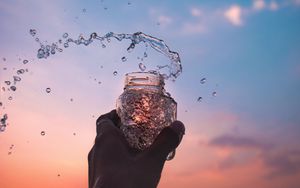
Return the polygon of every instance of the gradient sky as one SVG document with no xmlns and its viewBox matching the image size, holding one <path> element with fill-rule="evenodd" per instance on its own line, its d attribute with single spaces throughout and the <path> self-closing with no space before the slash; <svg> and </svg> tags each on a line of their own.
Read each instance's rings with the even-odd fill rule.
<svg viewBox="0 0 300 188">
<path fill-rule="evenodd" d="M 18 69 L 26 68 L 30 71 L 23 74 L 15 92 L 1 90 L 0 100 L 3 104 L 0 114 L 8 113 L 8 125 L 5 131 L 0 133 L 0 188 L 35 187 L 87 187 L 87 154 L 92 146 L 95 135 L 95 121 L 98 116 L 115 108 L 115 100 L 122 93 L 124 73 L 137 70 L 144 48 L 141 44 L 129 55 L 126 50 L 130 41 L 119 42 L 114 39 L 105 49 L 97 42 L 87 47 L 72 45 L 61 53 L 42 60 L 35 58 L 39 45 L 29 33 L 29 29 L 37 29 L 37 36 L 41 41 L 56 42 L 66 32 L 75 39 L 80 34 L 87 36 L 94 31 L 101 35 L 111 31 L 118 33 L 133 33 L 139 31 L 163 39 L 170 48 L 180 54 L 184 72 L 175 82 L 167 81 L 166 87 L 178 104 L 178 119 L 185 123 L 186 134 L 173 160 L 166 163 L 159 188 L 241 188 L 298 188 L 300 184 L 300 24 L 300 0 L 196 1 L 178 1 L 165 0 L 141 1 L 133 0 L 127 1 L 89 0 L 84 1 L 0 0 L 0 86 L 7 88 L 4 81 L 11 80 Z M 143 61 L 148 68 L 169 63 L 167 58 L 151 49 L 147 49 L 149 57 Z M 207 78 L 206 83 L 200 84 L 201 78 Z M 120 61 L 123 56 L 128 57 L 126 62 Z M 25 65 L 21 62 L 25 59 L 30 61 Z M 201 102 L 197 102 L 198 96 L 203 98 Z M 51 88 L 51 93 L 46 92 L 47 87 Z M 118 75 L 114 76 L 113 71 L 118 71 Z M 45 131 L 45 136 L 40 135 L 41 131 Z"/>
</svg>

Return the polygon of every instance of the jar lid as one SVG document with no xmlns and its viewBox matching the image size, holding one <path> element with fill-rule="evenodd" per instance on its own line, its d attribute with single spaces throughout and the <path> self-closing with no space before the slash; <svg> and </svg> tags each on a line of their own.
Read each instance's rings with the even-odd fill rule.
<svg viewBox="0 0 300 188">
<path fill-rule="evenodd" d="M 153 86 L 164 87 L 164 79 L 162 75 L 157 72 L 153 72 L 137 72 L 127 73 L 125 76 L 125 87 L 130 86 Z"/>
</svg>

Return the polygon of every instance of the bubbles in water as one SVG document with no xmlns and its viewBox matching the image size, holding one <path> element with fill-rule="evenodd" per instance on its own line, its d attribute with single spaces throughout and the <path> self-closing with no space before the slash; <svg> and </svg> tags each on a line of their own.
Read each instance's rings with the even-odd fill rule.
<svg viewBox="0 0 300 188">
<path fill-rule="evenodd" d="M 198 97 L 197 101 L 200 102 L 202 102 L 202 97 Z"/>
<path fill-rule="evenodd" d="M 51 88 L 46 88 L 46 92 L 49 93 L 51 92 Z"/>
<path fill-rule="evenodd" d="M 5 81 L 3 82 L 7 85 L 10 85 L 12 83 L 9 81 Z"/>
<path fill-rule="evenodd" d="M 10 88 L 12 91 L 16 91 L 17 88 L 15 86 L 11 86 Z"/>
<path fill-rule="evenodd" d="M 213 93 L 212 91 L 212 96 L 215 97 L 217 96 L 217 92 L 215 90 Z"/>
<path fill-rule="evenodd" d="M 64 33 L 63 36 L 63 38 L 67 38 L 68 37 L 68 33 Z"/>
<path fill-rule="evenodd" d="M 127 59 L 124 55 L 121 59 L 123 63 L 124 62 L 128 60 Z"/>
<path fill-rule="evenodd" d="M 206 78 L 202 78 L 200 81 L 201 85 L 202 84 L 206 83 Z"/>
<path fill-rule="evenodd" d="M 28 60 L 23 60 L 23 64 L 27 64 L 28 62 Z"/>
<path fill-rule="evenodd" d="M 139 63 L 139 68 L 141 71 L 145 71 L 146 70 L 146 66 L 142 63 Z"/>
<path fill-rule="evenodd" d="M 13 99 L 11 95 L 10 97 L 9 95 L 8 100 L 12 100 Z"/>
<path fill-rule="evenodd" d="M 113 74 L 115 76 L 119 73 L 116 71 L 114 71 Z"/>
<path fill-rule="evenodd" d="M 35 36 L 37 32 L 35 29 L 30 29 L 29 31 L 31 35 L 31 36 Z"/>
<path fill-rule="evenodd" d="M 43 137 L 45 135 L 45 131 L 41 131 L 41 133 L 40 133 Z"/>
<path fill-rule="evenodd" d="M 21 74 L 25 73 L 25 70 L 23 69 L 19 69 L 17 72 L 17 74 Z"/>
</svg>

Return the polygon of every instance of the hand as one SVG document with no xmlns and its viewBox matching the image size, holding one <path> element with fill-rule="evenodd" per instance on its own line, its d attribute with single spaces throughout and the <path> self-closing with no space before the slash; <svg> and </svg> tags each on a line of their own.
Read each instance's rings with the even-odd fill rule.
<svg viewBox="0 0 300 188">
<path fill-rule="evenodd" d="M 167 155 L 176 148 L 180 143 L 185 130 L 184 125 L 179 121 L 175 121 L 168 127 L 164 128 L 150 147 L 142 151 L 139 151 L 130 147 L 119 127 L 120 127 L 120 120 L 115 110 L 101 116 L 97 119 L 97 134 L 94 145 L 88 155 L 89 169 L 89 188 L 155 188 L 158 184 Z"/>
</svg>

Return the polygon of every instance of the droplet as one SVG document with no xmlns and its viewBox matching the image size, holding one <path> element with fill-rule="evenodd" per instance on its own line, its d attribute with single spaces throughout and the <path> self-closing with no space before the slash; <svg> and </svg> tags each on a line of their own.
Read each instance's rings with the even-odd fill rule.
<svg viewBox="0 0 300 188">
<path fill-rule="evenodd" d="M 68 43 L 64 43 L 64 47 L 67 48 L 69 47 L 69 44 Z"/>
<path fill-rule="evenodd" d="M 49 93 L 51 92 L 51 88 L 46 88 L 46 92 Z"/>
<path fill-rule="evenodd" d="M 56 175 L 59 177 L 60 177 L 60 174 Z"/>
<path fill-rule="evenodd" d="M 97 33 L 95 32 L 94 32 L 89 36 L 93 39 L 95 39 L 97 37 Z"/>
<path fill-rule="evenodd" d="M 35 41 L 38 42 L 39 42 L 39 38 L 35 38 Z"/>
<path fill-rule="evenodd" d="M 11 155 L 13 153 L 10 151 L 9 150 L 8 155 Z"/>
<path fill-rule="evenodd" d="M 18 76 L 13 76 L 14 81 L 16 82 L 21 81 L 21 78 Z"/>
<path fill-rule="evenodd" d="M 108 8 L 106 7 L 104 7 L 104 10 L 108 10 Z"/>
<path fill-rule="evenodd" d="M 101 84 L 103 82 L 99 81 L 98 84 Z"/>
<path fill-rule="evenodd" d="M 60 38 L 58 41 L 61 45 L 62 41 Z"/>
<path fill-rule="evenodd" d="M 124 55 L 121 59 L 123 63 L 124 62 L 128 60 L 127 59 Z"/>
<path fill-rule="evenodd" d="M 217 92 L 215 90 L 212 94 L 213 97 L 216 97 L 217 96 Z"/>
<path fill-rule="evenodd" d="M 73 135 L 75 136 L 76 134 L 74 131 Z"/>
<path fill-rule="evenodd" d="M 148 55 L 145 51 L 144 53 L 144 57 L 145 59 Z"/>
<path fill-rule="evenodd" d="M 68 33 L 64 33 L 63 36 L 63 38 L 67 38 L 68 37 Z"/>
<path fill-rule="evenodd" d="M 139 68 L 141 71 L 145 71 L 146 70 L 146 66 L 142 63 L 139 63 Z"/>
<path fill-rule="evenodd" d="M 8 100 L 12 100 L 13 99 L 11 95 L 10 97 L 9 95 Z"/>
<path fill-rule="evenodd" d="M 116 71 L 114 71 L 113 74 L 115 76 L 119 73 Z"/>
<path fill-rule="evenodd" d="M 85 8 L 81 10 L 83 11 L 81 12 L 84 12 L 85 14 L 86 10 Z"/>
<path fill-rule="evenodd" d="M 198 97 L 197 101 L 200 102 L 202 102 L 202 97 Z"/>
<path fill-rule="evenodd" d="M 15 86 L 11 86 L 10 88 L 12 91 L 16 91 L 17 88 Z"/>
<path fill-rule="evenodd" d="M 70 101 L 73 102 L 73 98 L 70 98 Z"/>
<path fill-rule="evenodd" d="M 102 48 L 106 48 L 106 45 L 104 44 L 102 44 Z"/>
<path fill-rule="evenodd" d="M 45 135 L 45 131 L 41 131 L 41 133 L 40 133 L 43 137 Z"/>
<path fill-rule="evenodd" d="M 10 85 L 12 83 L 9 81 L 4 81 L 5 84 Z"/>
<path fill-rule="evenodd" d="M 35 29 L 30 29 L 29 31 L 31 35 L 31 36 L 35 36 L 37 32 Z"/>
<path fill-rule="evenodd" d="M 201 85 L 202 84 L 206 83 L 206 78 L 202 78 L 200 81 Z"/>
<path fill-rule="evenodd" d="M 0 101 L 0 108 L 3 104 L 2 101 L 1 103 Z"/>
<path fill-rule="evenodd" d="M 4 66 L 3 70 L 7 70 L 6 66 L 5 68 Z"/>
<path fill-rule="evenodd" d="M 19 69 L 17 72 L 17 74 L 21 74 L 25 73 L 25 70 L 23 69 Z"/>
<path fill-rule="evenodd" d="M 6 61 L 6 58 L 4 57 L 1 59 L 4 61 Z"/>
<path fill-rule="evenodd" d="M 129 5 L 131 5 L 131 2 L 126 3 Z"/>
</svg>

